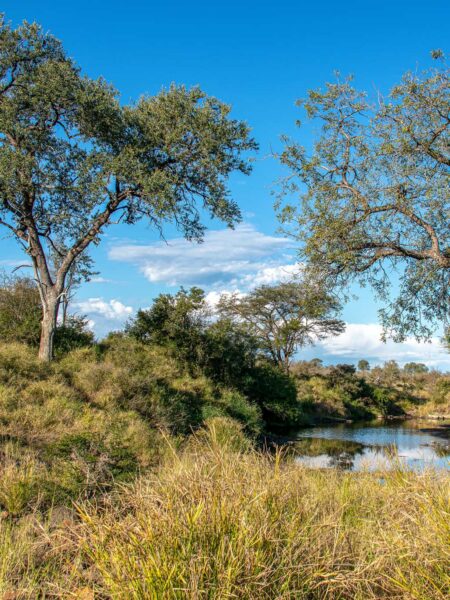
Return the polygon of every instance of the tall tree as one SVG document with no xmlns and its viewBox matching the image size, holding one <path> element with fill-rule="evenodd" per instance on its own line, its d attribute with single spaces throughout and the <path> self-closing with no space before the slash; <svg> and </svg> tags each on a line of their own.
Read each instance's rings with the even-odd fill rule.
<svg viewBox="0 0 450 600">
<path fill-rule="evenodd" d="M 386 305 L 380 313 L 385 333 L 400 341 L 412 333 L 419 339 L 428 338 L 439 324 L 447 322 L 450 315 L 450 177 L 450 96 L 449 71 L 441 52 L 434 52 L 435 66 L 421 74 L 407 73 L 386 99 L 380 97 L 374 105 L 347 80 L 327 84 L 325 89 L 310 92 L 306 101 L 300 101 L 308 117 L 321 123 L 321 130 L 310 154 L 300 144 L 287 139 L 281 161 L 291 172 L 282 187 L 278 207 L 283 226 L 301 242 L 300 253 L 311 269 L 332 284 L 347 286 L 353 281 L 372 285 Z M 399 296 L 394 301 L 390 296 L 393 272 L 398 272 Z M 294 194 L 301 202 L 291 202 Z"/>
<path fill-rule="evenodd" d="M 173 86 L 154 97 L 143 96 L 136 104 L 122 107 L 113 88 L 101 79 L 93 80 L 85 76 L 65 54 L 59 41 L 42 31 L 38 25 L 26 23 L 14 30 L 3 19 L 0 24 L 0 222 L 21 245 L 32 261 L 43 309 L 39 357 L 50 361 L 59 306 L 67 288 L 67 277 L 74 265 L 92 244 L 98 244 L 106 227 L 117 222 L 133 224 L 142 219 L 160 231 L 166 222 L 174 223 L 188 240 L 201 240 L 205 228 L 201 220 L 201 213 L 217 218 L 232 226 L 240 217 L 239 207 L 229 196 L 226 185 L 227 176 L 235 170 L 248 174 L 250 168 L 242 153 L 257 148 L 245 123 L 230 119 L 230 107 L 198 90 Z M 56 270 L 52 271 L 50 257 L 57 254 Z"/>
<path fill-rule="evenodd" d="M 258 341 L 259 345 L 272 360 L 285 371 L 289 371 L 291 360 L 297 349 L 321 339 L 341 333 L 345 330 L 345 324 L 337 318 L 341 307 L 336 298 L 324 291 L 321 286 L 306 281 L 299 283 L 283 283 L 276 286 L 262 286 L 241 297 L 236 294 L 222 296 L 217 308 L 223 317 L 232 319 L 247 327 L 249 333 Z"/>
</svg>

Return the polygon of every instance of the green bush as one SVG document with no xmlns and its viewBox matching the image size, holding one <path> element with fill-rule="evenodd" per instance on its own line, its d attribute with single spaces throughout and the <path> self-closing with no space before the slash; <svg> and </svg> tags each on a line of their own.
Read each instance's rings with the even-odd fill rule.
<svg viewBox="0 0 450 600">
<path fill-rule="evenodd" d="M 271 363 L 264 361 L 255 366 L 245 392 L 261 409 L 266 428 L 274 430 L 288 429 L 302 424 L 304 417 L 301 404 L 297 399 L 297 391 L 294 379 Z"/>
<path fill-rule="evenodd" d="M 437 404 L 450 404 L 450 378 L 446 377 L 438 380 L 435 385 L 433 390 L 431 396 L 432 401 Z"/>
</svg>

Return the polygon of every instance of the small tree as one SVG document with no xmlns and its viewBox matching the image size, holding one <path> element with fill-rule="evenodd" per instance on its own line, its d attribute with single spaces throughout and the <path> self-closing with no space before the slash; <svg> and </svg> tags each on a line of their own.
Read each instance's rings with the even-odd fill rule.
<svg viewBox="0 0 450 600">
<path fill-rule="evenodd" d="M 395 360 L 389 360 L 384 363 L 382 368 L 384 381 L 388 384 L 392 385 L 399 381 L 400 375 L 400 368 L 398 364 Z"/>
<path fill-rule="evenodd" d="M 362 359 L 358 361 L 358 370 L 361 371 L 369 371 L 370 369 L 370 365 L 368 361 L 364 359 Z"/>
<path fill-rule="evenodd" d="M 218 305 L 219 311 L 223 317 L 230 318 L 245 326 L 267 355 L 281 368 L 288 372 L 291 360 L 297 349 L 332 335 L 338 335 L 344 331 L 346 325 L 337 316 L 341 307 L 336 298 L 326 293 L 321 287 L 309 282 L 301 283 L 283 283 L 273 287 L 263 286 L 256 289 L 244 297 L 240 297 L 236 294 L 222 296 Z"/>
<path fill-rule="evenodd" d="M 423 363 L 409 362 L 404 365 L 403 369 L 405 373 L 410 374 L 423 374 L 428 372 L 429 370 L 427 366 Z"/>
<path fill-rule="evenodd" d="M 321 132 L 310 154 L 298 143 L 287 139 L 281 161 L 291 172 L 283 185 L 278 205 L 283 226 L 301 242 L 300 255 L 313 272 L 325 278 L 328 284 L 346 287 L 353 281 L 370 284 L 386 303 L 380 314 L 386 334 L 401 342 L 410 332 L 418 338 L 429 338 L 436 327 L 450 318 L 450 235 L 449 222 L 450 200 L 449 172 L 450 162 L 450 73 L 439 52 L 435 52 L 436 67 L 422 74 L 407 73 L 386 99 L 379 97 L 377 104 L 369 103 L 365 93 L 357 92 L 349 80 L 326 84 L 325 89 L 311 91 L 303 105 L 308 116 L 322 124 Z M 389 292 L 392 272 L 398 272 L 400 277 L 400 295 L 390 302 Z M 298 193 L 300 204 L 288 200 L 283 206 L 283 197 L 291 197 Z"/>
<path fill-rule="evenodd" d="M 50 361 L 53 351 L 53 340 L 60 304 L 67 291 L 67 279 L 74 265 L 92 244 L 98 244 L 106 227 L 117 222 L 134 224 L 143 218 L 159 232 L 166 222 L 175 223 L 188 240 L 201 240 L 205 228 L 201 221 L 200 210 L 232 226 L 241 217 L 238 207 L 228 194 L 225 181 L 232 171 L 249 172 L 249 166 L 242 156 L 243 151 L 256 148 L 246 124 L 229 118 L 230 108 L 199 90 L 173 86 L 154 97 L 143 97 L 131 106 L 120 106 L 115 90 L 101 79 L 93 80 L 85 76 L 65 54 L 59 41 L 42 31 L 38 25 L 26 23 L 14 30 L 2 20 L 0 24 L 0 224 L 14 237 L 31 259 L 43 309 L 39 357 Z M 52 257 L 56 253 L 55 270 L 51 269 Z"/>
<path fill-rule="evenodd" d="M 206 326 L 207 308 L 204 292 L 199 288 L 193 287 L 188 291 L 182 288 L 175 295 L 167 294 L 160 294 L 149 309 L 138 311 L 136 317 L 127 324 L 126 330 L 129 335 L 145 343 L 151 343 L 171 347 L 174 353 L 183 360 L 191 363 L 198 362 L 198 357 L 204 341 L 204 331 Z"/>
</svg>

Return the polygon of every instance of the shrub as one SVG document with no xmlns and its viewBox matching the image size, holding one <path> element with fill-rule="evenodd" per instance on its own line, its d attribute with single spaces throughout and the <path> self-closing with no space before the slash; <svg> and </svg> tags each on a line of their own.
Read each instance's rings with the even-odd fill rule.
<svg viewBox="0 0 450 600">
<path fill-rule="evenodd" d="M 261 409 L 264 420 L 268 429 L 278 430 L 279 429 L 288 429 L 296 426 L 302 423 L 303 414 L 301 405 L 297 399 L 297 391 L 294 379 L 274 365 L 264 361 L 255 366 L 245 392 Z"/>
</svg>

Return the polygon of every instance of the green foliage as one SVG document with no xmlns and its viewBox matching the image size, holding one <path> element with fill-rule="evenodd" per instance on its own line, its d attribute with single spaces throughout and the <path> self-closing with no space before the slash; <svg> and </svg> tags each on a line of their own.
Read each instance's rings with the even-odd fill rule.
<svg viewBox="0 0 450 600">
<path fill-rule="evenodd" d="M 250 167 L 243 154 L 256 148 L 246 123 L 230 118 L 230 107 L 197 89 L 174 85 L 153 97 L 143 96 L 133 105 L 121 106 L 115 90 L 102 79 L 93 80 L 81 74 L 80 69 L 66 56 L 60 43 L 36 25 L 26 23 L 14 30 L 2 19 L 0 23 L 0 224 L 26 249 L 32 260 L 43 308 L 41 358 L 50 360 L 58 306 L 72 279 L 74 265 L 82 260 L 91 244 L 98 243 L 106 227 L 117 220 L 133 225 L 143 219 L 159 231 L 167 222 L 174 223 L 187 239 L 201 240 L 205 229 L 200 216 L 206 214 L 232 225 L 241 218 L 239 208 L 227 193 L 227 179 L 233 171 L 249 174 Z"/>
<path fill-rule="evenodd" d="M 252 379 L 259 351 L 257 340 L 241 325 L 234 323 L 228 319 L 219 319 L 208 326 L 205 330 L 201 355 L 199 361 L 205 373 L 214 380 L 236 388 L 246 389 Z"/>
<path fill-rule="evenodd" d="M 293 356 L 297 349 L 317 340 L 342 333 L 346 325 L 336 317 L 341 308 L 338 300 L 314 282 L 304 281 L 300 283 L 283 283 L 276 286 L 262 286 L 241 297 L 236 294 L 222 296 L 219 305 L 219 310 L 223 317 L 233 320 L 247 329 L 248 333 L 255 338 L 261 350 L 276 364 L 281 368 L 288 371 Z"/>
<path fill-rule="evenodd" d="M 362 359 L 358 361 L 358 370 L 361 371 L 366 371 L 370 370 L 370 364 L 367 360 L 363 359 Z"/>
<path fill-rule="evenodd" d="M 405 409 L 411 409 L 415 403 L 424 403 L 418 396 L 414 396 L 412 392 L 418 394 L 419 390 L 416 385 L 413 390 L 407 390 L 401 389 L 400 370 L 396 371 L 398 376 L 392 380 L 392 369 L 398 369 L 398 365 L 393 360 L 394 364 L 387 363 L 387 371 L 378 367 L 358 373 L 353 365 L 345 364 L 340 364 L 328 367 L 313 366 L 308 362 L 301 362 L 293 365 L 292 372 L 296 382 L 298 402 L 301 406 L 304 422 L 315 422 L 330 419 L 340 419 L 363 420 L 378 417 L 400 416 L 405 414 Z"/>
<path fill-rule="evenodd" d="M 330 368 L 327 378 L 327 385 L 329 388 L 337 391 L 350 417 L 356 419 L 363 419 L 371 416 L 370 405 L 370 400 L 372 391 L 369 385 L 360 377 L 356 375 L 356 370 L 353 365 L 343 364 L 339 364 Z"/>
<path fill-rule="evenodd" d="M 40 333 L 40 324 L 42 317 L 42 309 L 38 291 L 36 285 L 30 278 L 22 277 L 13 277 L 3 274 L 1 278 L 0 287 L 0 340 L 3 342 L 22 342 L 35 346 L 39 343 Z"/>
<path fill-rule="evenodd" d="M 448 405 L 446 406 L 450 407 L 450 377 L 446 377 L 439 380 L 436 384 L 432 394 L 432 400 L 437 404 Z"/>
<path fill-rule="evenodd" d="M 428 367 L 424 364 L 422 363 L 410 362 L 404 365 L 403 369 L 405 373 L 412 374 L 421 374 L 426 373 L 429 371 Z"/>
<path fill-rule="evenodd" d="M 266 428 L 283 426 L 290 427 L 300 422 L 300 408 L 296 400 L 295 383 L 277 365 L 269 364 L 266 359 L 260 360 L 261 348 L 256 337 L 243 325 L 226 318 L 210 322 L 203 291 L 195 287 L 188 291 L 181 289 L 176 295 L 164 294 L 159 296 L 147 311 L 138 311 L 137 316 L 127 327 L 127 333 L 130 337 L 151 345 L 157 344 L 168 349 L 171 355 L 192 374 L 203 374 L 223 390 L 216 402 L 209 401 L 196 412 L 194 404 L 191 412 L 184 420 L 188 426 L 197 426 L 202 418 L 213 416 L 230 416 L 243 423 L 249 433 L 259 433 L 264 421 Z M 173 409 L 172 424 L 179 421 L 187 405 L 186 400 L 182 399 L 182 406 L 178 406 L 171 395 L 170 405 Z M 142 394 L 138 390 L 130 388 L 122 393 L 132 396 L 133 407 Z M 156 394 L 163 400 L 167 395 L 158 387 Z M 145 386 L 146 391 L 156 384 L 153 380 Z"/>
<path fill-rule="evenodd" d="M 260 406 L 267 427 L 270 431 L 293 428 L 303 424 L 303 413 L 301 404 L 297 401 L 297 392 L 295 382 L 292 377 L 276 366 L 266 361 L 261 361 L 255 366 L 247 386 L 244 390 L 246 394 Z"/>
<path fill-rule="evenodd" d="M 372 390 L 372 397 L 373 405 L 378 409 L 382 416 L 402 415 L 403 411 L 398 403 L 398 395 L 392 390 L 388 390 L 384 388 L 376 387 Z"/>
<path fill-rule="evenodd" d="M 26 343 L 34 347 L 38 346 L 40 338 L 42 310 L 38 287 L 32 279 L 25 277 L 16 277 L 4 275 L 0 284 L 0 340 L 7 342 L 17 341 Z M 64 323 L 57 323 L 54 340 L 56 353 L 60 356 L 76 348 L 92 345 L 94 341 L 94 335 L 88 328 L 87 319 L 81 316 L 67 315 Z"/>
<path fill-rule="evenodd" d="M 436 65 L 424 73 L 408 72 L 386 98 L 374 103 L 352 86 L 351 78 L 326 84 L 325 88 L 309 92 L 308 99 L 299 103 L 320 128 L 311 154 L 300 144 L 287 138 L 281 161 L 290 171 L 282 188 L 277 206 L 282 224 L 300 243 L 300 260 L 306 262 L 310 271 L 330 285 L 347 291 L 352 281 L 370 285 L 385 304 L 380 314 L 386 335 L 402 341 L 409 333 L 427 340 L 438 326 L 448 321 L 450 310 L 450 245 L 448 219 L 450 197 L 449 176 L 450 123 L 448 116 L 450 87 L 448 69 L 441 54 L 436 54 Z M 394 271 L 399 273 L 400 284 L 398 298 L 390 299 L 391 275 Z M 299 199 L 298 204 L 291 200 L 296 194 Z"/>
<path fill-rule="evenodd" d="M 161 294 L 155 299 L 151 307 L 146 310 L 139 310 L 135 318 L 127 324 L 126 331 L 132 337 L 142 342 L 162 345 L 170 348 L 175 356 L 186 363 L 195 363 L 201 347 L 207 309 L 203 290 L 194 287 L 187 291 L 182 287 L 175 295 Z"/>
<path fill-rule="evenodd" d="M 94 334 L 88 327 L 88 322 L 85 317 L 73 315 L 66 316 L 66 322 L 57 326 L 55 333 L 55 351 L 58 356 L 63 355 L 75 349 L 90 346 L 92 346 L 94 342 Z"/>
<path fill-rule="evenodd" d="M 345 364 L 337 364 L 329 369 L 327 380 L 327 383 L 330 388 L 337 388 L 351 399 L 362 398 L 367 391 L 364 380 L 356 375 L 356 370 L 353 365 Z"/>
</svg>

